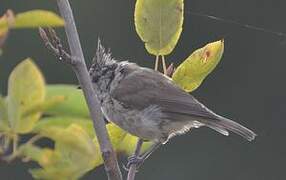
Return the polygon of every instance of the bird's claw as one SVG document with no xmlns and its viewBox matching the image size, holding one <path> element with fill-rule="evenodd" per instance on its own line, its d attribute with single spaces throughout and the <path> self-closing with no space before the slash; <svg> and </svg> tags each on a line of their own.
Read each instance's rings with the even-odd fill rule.
<svg viewBox="0 0 286 180">
<path fill-rule="evenodd" d="M 142 157 L 138 156 L 135 156 L 133 155 L 129 157 L 128 160 L 127 165 L 123 167 L 124 169 L 128 171 L 130 169 L 131 165 L 135 164 L 136 165 L 136 169 L 137 169 L 143 164 L 144 160 Z"/>
</svg>

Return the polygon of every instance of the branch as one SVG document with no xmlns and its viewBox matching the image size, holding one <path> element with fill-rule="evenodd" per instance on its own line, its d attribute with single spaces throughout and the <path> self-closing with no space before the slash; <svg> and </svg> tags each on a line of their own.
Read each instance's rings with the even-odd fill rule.
<svg viewBox="0 0 286 180">
<path fill-rule="evenodd" d="M 61 16 L 65 19 L 65 29 L 66 33 L 71 54 L 71 56 L 63 50 L 59 39 L 53 31 L 49 30 L 40 29 L 40 34 L 46 45 L 60 60 L 66 63 L 70 64 L 76 74 L 77 78 L 82 89 L 90 112 L 90 115 L 93 121 L 93 124 L 100 147 L 100 148 L 104 162 L 106 172 L 109 180 L 122 180 L 122 176 L 119 168 L 116 156 L 112 148 L 101 110 L 100 104 L 96 98 L 96 95 L 91 82 L 85 62 L 75 23 L 70 5 L 68 0 L 57 0 L 57 2 Z M 51 37 L 52 41 L 49 41 Z"/>
<path fill-rule="evenodd" d="M 128 180 L 133 180 L 135 179 L 135 175 L 137 171 L 137 164 L 131 164 L 131 166 L 129 168 L 127 179 Z M 143 142 L 143 140 L 142 139 L 138 139 L 138 140 L 135 151 L 133 155 L 133 157 L 138 157 L 140 156 L 140 152 Z"/>
</svg>

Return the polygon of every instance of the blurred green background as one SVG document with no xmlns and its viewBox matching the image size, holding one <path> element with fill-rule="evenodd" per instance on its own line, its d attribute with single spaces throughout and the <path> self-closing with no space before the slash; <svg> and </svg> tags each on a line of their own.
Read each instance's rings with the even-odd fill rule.
<svg viewBox="0 0 286 180">
<path fill-rule="evenodd" d="M 250 143 L 232 133 L 229 137 L 225 137 L 207 128 L 201 128 L 183 136 L 176 137 L 153 154 L 144 164 L 137 175 L 138 180 L 150 179 L 215 180 L 229 179 L 234 180 L 285 180 L 286 146 L 285 142 L 286 132 L 285 110 L 286 102 L 285 68 L 286 64 L 285 54 L 286 50 L 285 37 L 243 28 L 235 25 L 195 16 L 189 13 L 193 11 L 209 14 L 244 23 L 279 31 L 286 32 L 286 25 L 284 21 L 286 16 L 286 0 L 251 0 L 245 1 L 223 0 L 185 0 L 185 17 L 183 33 L 172 55 L 167 56 L 167 61 L 178 65 L 184 59 L 194 50 L 207 43 L 225 37 L 225 51 L 223 59 L 215 70 L 193 94 L 211 109 L 220 114 L 226 116 L 239 122 L 255 131 L 258 135 L 257 139 Z M 114 57 L 121 60 L 129 60 L 144 66 L 153 67 L 154 58 L 147 53 L 142 42 L 136 34 L 133 19 L 135 0 L 129 1 L 105 0 L 71 0 L 86 59 L 89 65 L 95 51 L 98 37 L 100 36 L 105 46 L 111 48 Z M 4 48 L 4 54 L 0 58 L 0 93 L 6 94 L 7 79 L 10 72 L 15 65 L 27 57 L 32 57 L 42 70 L 48 83 L 77 83 L 75 76 L 69 67 L 57 62 L 55 58 L 47 51 L 40 40 L 36 30 L 13 30 Z M 33 9 L 45 9 L 57 11 L 56 2 L 52 0 L 39 1 L 35 0 L 0 0 L 0 14 L 4 13 L 6 9 L 11 8 L 16 12 L 20 12 Z M 22 179 L 32 179 L 26 169 L 35 165 L 16 162 L 9 164 L 0 161 L 0 177 L 7 180 Z M 93 172 L 89 172 L 83 179 L 107 179 L 102 167 Z M 59 30 L 63 34 L 63 30 Z"/>
</svg>

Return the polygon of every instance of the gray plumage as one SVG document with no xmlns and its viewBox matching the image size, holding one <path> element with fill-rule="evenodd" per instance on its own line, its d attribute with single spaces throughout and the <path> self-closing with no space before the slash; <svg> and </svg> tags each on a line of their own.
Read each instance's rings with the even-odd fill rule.
<svg viewBox="0 0 286 180">
<path fill-rule="evenodd" d="M 198 128 L 202 126 L 206 126 L 215 130 L 227 136 L 229 130 L 241 136 L 250 141 L 254 139 L 256 134 L 245 127 L 233 121 L 218 115 L 211 111 L 192 96 L 174 84 L 171 79 L 156 71 L 136 65 L 127 61 L 119 62 L 112 58 L 110 52 L 105 52 L 99 41 L 96 55 L 93 64 L 90 69 L 90 74 L 98 97 L 101 103 L 102 111 L 106 118 L 130 133 L 143 139 L 164 143 L 171 137 L 178 134 L 182 134 L 188 131 L 192 128 Z"/>
</svg>

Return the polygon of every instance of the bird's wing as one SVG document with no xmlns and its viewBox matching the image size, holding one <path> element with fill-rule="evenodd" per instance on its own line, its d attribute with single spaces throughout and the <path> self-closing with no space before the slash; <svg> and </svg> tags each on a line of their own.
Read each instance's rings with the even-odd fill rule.
<svg viewBox="0 0 286 180">
<path fill-rule="evenodd" d="M 126 76 L 125 78 L 121 80 L 117 87 L 111 92 L 111 96 L 123 104 L 127 107 L 133 109 L 137 109 L 141 110 L 146 108 L 151 105 L 157 105 L 161 108 L 162 112 L 167 113 L 172 120 L 181 120 L 172 118 L 181 117 L 195 116 L 210 119 L 216 119 L 217 116 L 200 103 L 191 95 L 187 93 L 174 84 L 172 81 L 160 73 L 146 68 L 141 68 Z"/>
<path fill-rule="evenodd" d="M 254 132 L 243 126 L 233 121 L 218 115 L 208 109 L 194 98 L 193 96 L 187 93 L 174 84 L 173 82 L 163 75 L 157 72 L 144 68 L 139 70 L 133 71 L 123 79 L 115 89 L 111 92 L 111 96 L 119 101 L 128 108 L 141 110 L 153 105 L 157 105 L 166 116 L 167 114 L 167 119 L 174 121 L 190 121 L 197 117 L 199 122 L 227 136 L 229 130 L 245 138 L 250 141 L 254 139 L 256 135 Z"/>
</svg>

